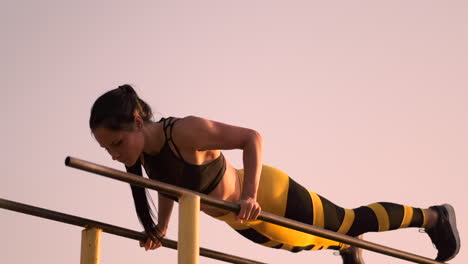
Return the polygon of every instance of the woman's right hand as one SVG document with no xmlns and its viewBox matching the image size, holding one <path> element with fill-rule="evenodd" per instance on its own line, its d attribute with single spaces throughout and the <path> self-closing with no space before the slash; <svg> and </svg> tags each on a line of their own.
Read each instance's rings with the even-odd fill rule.
<svg viewBox="0 0 468 264">
<path fill-rule="evenodd" d="M 153 240 L 148 235 L 146 242 L 140 241 L 140 247 L 144 247 L 146 252 L 148 250 L 153 250 L 158 248 L 162 246 L 162 242 L 161 241 L 157 241 L 157 243 L 153 242 Z M 166 230 L 159 230 L 161 231 L 160 236 L 161 234 L 161 238 L 164 238 L 166 234 Z"/>
</svg>

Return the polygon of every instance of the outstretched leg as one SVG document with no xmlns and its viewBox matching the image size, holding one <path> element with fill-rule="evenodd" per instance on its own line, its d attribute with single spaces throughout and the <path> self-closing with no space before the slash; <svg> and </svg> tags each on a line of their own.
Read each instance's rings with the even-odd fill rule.
<svg viewBox="0 0 468 264">
<path fill-rule="evenodd" d="M 332 203 L 324 198 L 319 196 L 324 208 L 330 208 L 324 211 L 324 218 L 332 219 L 327 214 L 337 214 L 332 218 L 339 219 L 343 219 L 337 232 L 343 233 L 352 236 L 358 236 L 368 232 L 379 232 L 410 227 L 420 227 L 425 229 L 438 251 L 436 261 L 447 261 L 454 258 L 458 253 L 460 249 L 460 239 L 456 224 L 455 212 L 452 206 L 446 204 L 439 206 L 432 206 L 426 209 L 417 208 L 391 203 L 384 202 L 376 203 L 354 209 L 343 209 L 339 207 L 334 208 Z M 360 251 L 352 247 L 349 249 L 342 249 L 341 255 L 345 264 L 358 264 L 363 263 Z M 331 226 L 327 226 L 325 219 L 325 228 L 335 231 L 338 225 Z M 341 210 L 345 212 L 342 218 Z M 349 229 L 345 228 L 347 225 Z"/>
<path fill-rule="evenodd" d="M 348 231 L 342 233 L 352 236 L 358 236 L 367 232 L 380 232 L 404 228 L 413 227 L 425 228 L 428 222 L 429 218 L 427 214 L 427 210 L 388 202 L 379 202 L 356 208 L 351 211 L 349 218 L 352 223 Z M 346 218 L 342 221 L 345 222 Z"/>
<path fill-rule="evenodd" d="M 456 229 L 453 208 L 448 206 L 434 207 L 425 209 L 392 203 L 384 202 L 375 203 L 353 209 L 346 209 L 338 206 L 318 194 L 303 187 L 283 172 L 275 168 L 264 165 L 262 169 L 257 199 L 263 210 L 284 217 L 346 235 L 356 237 L 368 232 L 380 232 L 410 227 L 425 228 L 439 251 L 438 259 L 446 259 L 453 258 L 459 249 L 459 239 Z M 293 252 L 298 252 L 304 250 L 318 250 L 327 249 L 344 250 L 348 246 L 341 243 L 290 229 L 258 220 L 241 224 L 235 221 L 233 213 L 217 218 L 227 223 L 243 236 L 256 243 L 269 247 L 287 250 Z M 353 248 L 342 252 L 348 257 L 352 252 L 351 256 L 362 258 L 359 250 Z M 241 183 L 243 182 L 243 170 L 238 170 Z M 448 237 L 445 233 L 451 233 Z"/>
</svg>

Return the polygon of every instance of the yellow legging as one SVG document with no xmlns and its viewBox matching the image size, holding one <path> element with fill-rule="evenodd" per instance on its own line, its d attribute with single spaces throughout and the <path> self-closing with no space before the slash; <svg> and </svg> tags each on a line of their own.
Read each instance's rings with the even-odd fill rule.
<svg viewBox="0 0 468 264">
<path fill-rule="evenodd" d="M 408 227 L 425 227 L 426 217 L 422 209 L 391 203 L 379 202 L 353 209 L 344 209 L 315 193 L 302 187 L 282 171 L 263 164 L 257 197 L 257 201 L 263 210 L 274 214 L 350 236 L 357 236 L 366 232 L 384 231 Z M 302 250 L 340 249 L 346 246 L 338 242 L 287 228 L 259 220 L 240 223 L 236 221 L 234 213 L 230 213 L 216 218 L 225 222 L 243 236 L 256 243 L 269 247 L 288 250 L 294 252 L 298 252 Z M 243 186 L 244 170 L 237 170 L 242 187 Z"/>
</svg>

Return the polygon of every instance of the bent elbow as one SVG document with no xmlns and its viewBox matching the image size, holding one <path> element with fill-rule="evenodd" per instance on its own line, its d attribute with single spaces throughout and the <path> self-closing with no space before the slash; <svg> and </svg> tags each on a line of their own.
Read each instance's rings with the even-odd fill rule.
<svg viewBox="0 0 468 264">
<path fill-rule="evenodd" d="M 250 129 L 250 140 L 254 142 L 256 146 L 257 145 L 261 145 L 259 146 L 263 145 L 263 138 L 261 134 L 257 131 L 252 129 L 251 131 Z"/>
</svg>

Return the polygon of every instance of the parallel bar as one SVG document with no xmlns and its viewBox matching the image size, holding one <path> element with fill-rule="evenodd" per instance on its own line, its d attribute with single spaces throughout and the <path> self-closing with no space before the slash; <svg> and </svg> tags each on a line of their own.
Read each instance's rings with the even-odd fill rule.
<svg viewBox="0 0 468 264">
<path fill-rule="evenodd" d="M 13 201 L 0 198 L 0 207 L 9 210 L 39 217 L 86 228 L 90 228 L 92 227 L 100 229 L 107 233 L 139 241 L 146 241 L 147 237 L 143 232 L 139 232 L 132 230 L 89 219 L 75 216 L 58 212 Z M 206 257 L 236 264 L 265 264 L 265 263 L 239 257 L 204 248 L 200 248 L 200 255 Z M 169 239 L 162 239 L 162 246 L 173 249 L 177 249 L 177 242 Z"/>
<path fill-rule="evenodd" d="M 132 184 L 133 185 L 151 189 L 178 197 L 185 194 L 195 194 L 200 196 L 201 202 L 237 213 L 240 208 L 239 204 L 217 199 L 204 194 L 150 179 L 97 164 L 72 157 L 67 157 L 64 163 L 68 166 Z M 341 234 L 306 224 L 279 216 L 266 212 L 262 212 L 258 219 L 321 237 L 333 240 L 358 247 L 386 255 L 417 263 L 428 264 L 439 264 L 443 263 L 431 259 L 381 245 L 352 237 Z"/>
</svg>

